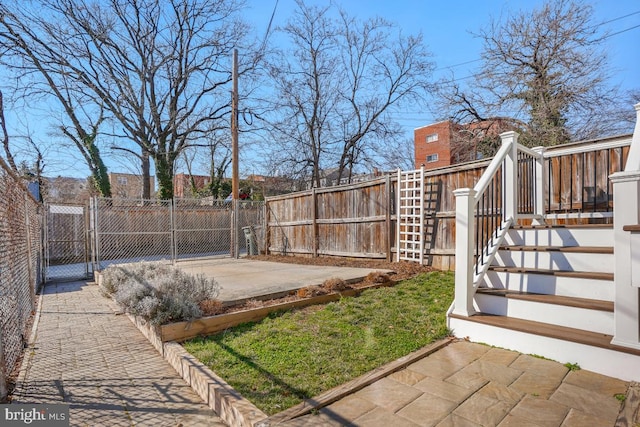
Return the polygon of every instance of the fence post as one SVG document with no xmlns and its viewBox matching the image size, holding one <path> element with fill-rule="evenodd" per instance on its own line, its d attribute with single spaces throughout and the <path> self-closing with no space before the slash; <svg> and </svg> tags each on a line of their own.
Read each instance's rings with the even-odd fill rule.
<svg viewBox="0 0 640 427">
<path fill-rule="evenodd" d="M 177 253 L 176 228 L 176 217 L 175 219 L 176 212 L 175 205 L 174 207 L 175 200 L 174 198 L 170 199 L 168 204 L 169 206 L 169 215 L 170 239 L 171 255 L 172 265 L 176 264 Z"/>
<path fill-rule="evenodd" d="M 454 308 L 453 313 L 464 316 L 469 316 L 475 313 L 473 306 L 473 283 L 474 261 L 474 226 L 475 190 L 468 188 L 462 188 L 453 191 L 456 202 L 455 255 L 456 253 L 455 268 L 455 285 Z"/>
<path fill-rule="evenodd" d="M 315 187 L 313 187 L 311 195 L 312 199 L 312 205 L 311 209 L 312 213 L 312 258 L 318 258 L 318 249 L 319 245 L 318 238 L 317 210 L 317 192 Z"/>
<path fill-rule="evenodd" d="M 232 250 L 233 254 L 232 255 L 235 259 L 239 259 L 239 251 L 238 228 L 238 219 L 239 199 L 232 199 L 232 233 L 231 240 Z"/>
<path fill-rule="evenodd" d="M 99 220 L 100 211 L 98 197 L 94 195 L 93 199 L 94 203 L 94 213 L 93 217 L 94 231 L 94 271 L 100 271 L 101 269 L 100 239 Z"/>
<path fill-rule="evenodd" d="M 535 161 L 535 191 L 534 200 L 535 204 L 533 213 L 535 217 L 534 219 L 534 223 L 541 224 L 544 220 L 545 209 L 544 202 L 545 179 L 544 168 L 545 161 L 544 158 L 545 147 L 540 146 L 532 148 L 538 155 Z"/>
<path fill-rule="evenodd" d="M 30 302 L 32 309 L 35 299 L 35 282 L 36 282 L 33 270 L 32 259 L 32 237 L 28 207 L 28 196 L 26 192 L 24 195 L 24 214 L 25 220 L 26 242 L 27 253 L 26 255 L 28 276 L 29 280 L 29 284 Z"/>
<path fill-rule="evenodd" d="M 512 218 L 515 225 L 517 221 L 518 207 L 518 162 L 517 145 L 518 133 L 512 131 L 501 133 L 502 146 L 509 144 L 511 148 L 505 158 L 505 163 L 503 171 L 503 190 L 505 202 L 504 211 L 504 219 Z"/>
<path fill-rule="evenodd" d="M 396 262 L 400 261 L 401 244 L 400 240 L 401 232 L 401 196 L 402 176 L 402 172 L 399 167 L 397 170 L 397 181 L 396 204 Z"/>
<path fill-rule="evenodd" d="M 264 208 L 264 235 L 265 255 L 270 255 L 270 248 L 269 250 L 270 244 L 271 232 L 269 224 L 270 220 L 270 211 L 269 202 L 268 198 L 265 198 L 264 205 L 263 210 Z"/>
<path fill-rule="evenodd" d="M 391 210 L 392 206 L 391 187 L 391 182 L 390 175 L 386 173 L 385 177 L 386 197 L 386 210 L 385 221 L 387 233 L 385 233 L 385 242 L 386 258 L 388 262 L 392 262 L 391 247 L 391 235 L 392 231 L 391 226 Z"/>
<path fill-rule="evenodd" d="M 4 355 L 3 344 L 3 335 L 2 328 L 0 328 L 0 401 L 4 401 L 8 394 L 7 384 L 6 369 L 6 363 Z"/>
</svg>

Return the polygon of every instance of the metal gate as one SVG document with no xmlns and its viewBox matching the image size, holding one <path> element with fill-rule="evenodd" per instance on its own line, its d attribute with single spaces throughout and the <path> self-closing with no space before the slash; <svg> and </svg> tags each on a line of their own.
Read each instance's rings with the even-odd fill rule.
<svg viewBox="0 0 640 427">
<path fill-rule="evenodd" d="M 91 232 L 93 269 L 100 270 L 111 264 L 159 260 L 173 262 L 198 258 L 236 256 L 247 252 L 246 242 L 241 236 L 243 227 L 251 226 L 261 239 L 264 217 L 264 202 L 214 200 L 209 198 L 197 199 L 154 200 L 93 198 L 91 204 Z"/>
<path fill-rule="evenodd" d="M 87 235 L 88 223 L 87 207 L 79 205 L 46 204 L 45 227 L 45 280 L 74 280 L 88 278 L 92 272 L 89 257 L 89 252 Z"/>
</svg>

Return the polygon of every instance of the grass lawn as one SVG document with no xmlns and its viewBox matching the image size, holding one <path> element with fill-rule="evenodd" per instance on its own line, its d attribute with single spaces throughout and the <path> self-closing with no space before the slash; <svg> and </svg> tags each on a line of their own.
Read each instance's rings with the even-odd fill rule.
<svg viewBox="0 0 640 427">
<path fill-rule="evenodd" d="M 446 311 L 453 299 L 454 282 L 452 273 L 432 272 L 404 281 L 393 287 L 366 291 L 358 298 L 347 298 L 322 306 L 314 306 L 299 310 L 276 313 L 260 322 L 245 324 L 209 337 L 194 339 L 183 344 L 186 349 L 267 414 L 272 415 L 372 370 L 448 335 L 446 324 Z"/>
</svg>

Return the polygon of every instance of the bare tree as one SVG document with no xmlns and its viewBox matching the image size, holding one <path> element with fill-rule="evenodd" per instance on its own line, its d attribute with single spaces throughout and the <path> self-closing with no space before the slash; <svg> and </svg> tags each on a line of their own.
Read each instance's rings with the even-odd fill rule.
<svg viewBox="0 0 640 427">
<path fill-rule="evenodd" d="M 384 140 L 377 144 L 374 149 L 375 163 L 374 167 L 386 170 L 394 170 L 398 169 L 405 170 L 413 170 L 415 167 L 415 148 L 413 138 L 404 139 L 393 138 L 389 140 Z"/>
<path fill-rule="evenodd" d="M 224 175 L 231 163 L 232 159 L 231 144 L 229 135 L 225 135 L 220 132 L 213 131 L 203 139 L 204 144 L 196 146 L 184 151 L 182 159 L 189 175 L 192 196 L 212 196 L 216 198 L 223 198 L 227 196 L 223 190 L 223 184 L 225 181 Z M 194 178 L 194 166 L 198 166 L 207 171 L 209 180 L 206 188 L 198 188 L 197 182 Z"/>
<path fill-rule="evenodd" d="M 620 107 L 616 96 L 617 89 L 609 84 L 610 72 L 603 37 L 593 19 L 593 10 L 589 5 L 571 0 L 549 0 L 537 10 L 518 13 L 507 17 L 504 21 L 492 20 L 488 27 L 476 34 L 484 43 L 481 69 L 465 89 L 456 81 L 444 87 L 440 94 L 445 110 L 454 121 L 475 123 L 507 120 L 522 133 L 521 141 L 527 145 L 554 145 L 574 139 L 588 138 L 615 131 L 620 123 L 609 120 L 612 109 Z"/>
<path fill-rule="evenodd" d="M 241 46 L 249 29 L 237 17 L 243 2 L 232 0 L 112 0 L 101 2 L 85 0 L 40 0 L 36 11 L 33 6 L 24 6 L 12 15 L 8 25 L 30 31 L 29 47 L 35 42 L 38 47 L 35 55 L 58 73 L 54 86 L 64 84 L 91 100 L 94 105 L 104 110 L 118 125 L 115 136 L 139 145 L 142 160 L 147 155 L 154 160 L 160 198 L 170 198 L 173 194 L 174 163 L 179 154 L 213 128 L 226 126 L 226 116 L 230 114 L 228 84 L 231 79 L 230 59 L 232 50 Z M 257 56 L 249 55 L 243 70 L 250 68 Z M 8 7 L 3 6 L 5 16 L 9 16 Z"/>
<path fill-rule="evenodd" d="M 306 176 L 316 186 L 320 185 L 322 168 L 336 168 L 336 183 L 344 178 L 349 179 L 354 169 L 369 160 L 376 142 L 401 137 L 388 114 L 392 108 L 418 101 L 425 95 L 432 67 L 421 36 L 404 37 L 396 26 L 379 17 L 362 21 L 349 16 L 342 10 L 335 10 L 330 6 L 320 8 L 306 5 L 303 0 L 297 0 L 297 9 L 293 17 L 281 31 L 289 38 L 292 47 L 290 51 L 279 52 L 271 62 L 270 73 L 277 91 L 272 104 L 275 117 L 270 120 L 273 138 L 281 143 L 277 145 L 276 162 L 300 176 Z"/>
<path fill-rule="evenodd" d="M 32 99 L 41 98 L 43 94 L 53 97 L 59 102 L 69 123 L 63 120 L 57 126 L 59 131 L 71 140 L 82 155 L 91 172 L 91 180 L 94 186 L 102 196 L 109 198 L 111 194 L 107 171 L 96 142 L 99 127 L 104 119 L 104 111 L 99 107 L 93 119 L 94 113 L 83 108 L 83 102 L 87 101 L 86 97 L 79 93 L 64 73 L 59 64 L 50 61 L 50 46 L 25 19 L 21 20 L 6 5 L 0 4 L 0 45 L 4 52 L 3 63 L 17 73 L 18 80 L 22 82 L 23 97 Z M 34 75 L 40 77 L 34 79 Z"/>
<path fill-rule="evenodd" d="M 9 135 L 7 129 L 4 110 L 4 98 L 2 93 L 0 90 L 0 127 L 2 130 L 2 142 L 6 158 L 9 165 L 14 171 L 18 170 L 14 157 L 10 148 L 10 140 Z"/>
</svg>

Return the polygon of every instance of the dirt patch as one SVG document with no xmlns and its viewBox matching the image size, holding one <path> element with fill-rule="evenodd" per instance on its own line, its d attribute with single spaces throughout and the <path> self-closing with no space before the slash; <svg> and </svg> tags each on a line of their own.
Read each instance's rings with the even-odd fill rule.
<svg viewBox="0 0 640 427">
<path fill-rule="evenodd" d="M 346 283 L 338 279 L 329 279 L 321 285 L 311 286 L 292 291 L 286 296 L 279 298 L 267 300 L 257 300 L 253 299 L 241 304 L 233 306 L 224 306 L 216 302 L 201 304 L 201 308 L 205 316 L 210 316 L 270 306 L 274 305 L 352 289 L 357 289 L 373 285 L 388 286 L 403 280 L 411 278 L 419 274 L 433 271 L 433 268 L 416 263 L 406 262 L 393 262 L 348 258 L 326 257 L 317 258 L 270 255 L 249 256 L 246 258 L 254 260 L 320 266 L 330 266 L 364 268 L 380 270 L 369 274 L 363 281 L 356 283 Z M 392 270 L 387 273 L 381 270 Z"/>
<path fill-rule="evenodd" d="M 397 281 L 407 279 L 422 273 L 433 271 L 433 268 L 412 262 L 389 262 L 380 260 L 334 257 L 320 257 L 316 258 L 273 255 L 260 255 L 258 256 L 251 256 L 246 258 L 257 260 L 308 265 L 365 268 L 385 270 L 392 270 L 391 279 Z"/>
</svg>

